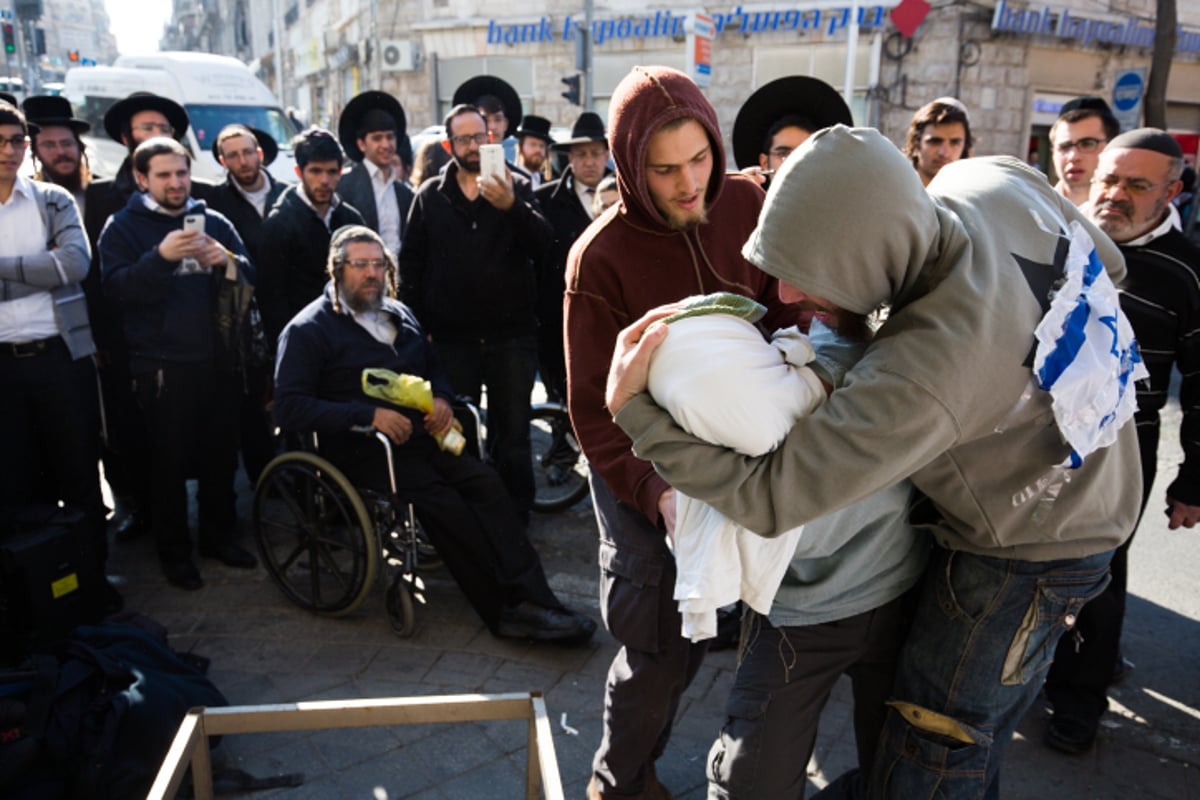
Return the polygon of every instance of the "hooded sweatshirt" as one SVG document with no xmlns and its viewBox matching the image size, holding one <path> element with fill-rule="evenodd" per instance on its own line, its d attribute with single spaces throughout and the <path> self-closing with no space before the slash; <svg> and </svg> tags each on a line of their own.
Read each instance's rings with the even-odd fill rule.
<svg viewBox="0 0 1200 800">
<path fill-rule="evenodd" d="M 1011 157 L 974 158 L 946 166 L 925 192 L 907 160 L 877 131 L 839 126 L 815 134 L 787 161 L 770 190 L 759 226 L 743 251 L 758 267 L 810 294 L 860 314 L 890 302 L 891 314 L 870 346 L 826 404 L 797 423 L 779 450 L 755 460 L 713 447 L 687 436 L 643 394 L 626 405 L 617 417 L 642 457 L 652 460 L 672 486 L 708 502 L 749 529 L 771 536 L 841 507 L 908 476 L 933 504 L 926 517 L 940 545 L 984 555 L 1039 561 L 1082 557 L 1116 547 L 1131 533 L 1138 512 L 1141 487 L 1134 425 L 1123 426 L 1115 443 L 1088 456 L 1077 470 L 1062 467 L 1070 451 L 1054 422 L 1050 396 L 1032 384 L 1034 330 L 1049 305 L 1049 293 L 1063 272 L 1068 224 L 1079 221 L 1092 236 L 1098 255 L 1115 283 L 1125 274 L 1121 253 L 1037 172 Z"/>
<path fill-rule="evenodd" d="M 747 262 L 739 250 L 754 228 L 764 194 L 749 178 L 724 174 L 725 156 L 715 112 L 694 82 L 681 72 L 664 67 L 635 67 L 616 88 L 610 107 L 609 145 L 617 167 L 619 202 L 589 226 L 572 247 L 567 262 L 564 328 L 570 414 L 590 469 L 603 478 L 618 499 L 639 509 L 652 522 L 658 521 L 657 499 L 669 486 L 649 464 L 631 454 L 629 438 L 613 423 L 604 403 L 604 387 L 614 344 L 620 330 L 654 307 L 692 295 L 729 291 L 757 300 L 769 309 L 763 323 L 771 330 L 797 323 L 794 312 L 778 300 L 776 281 Z M 709 221 L 685 232 L 673 229 L 657 209 L 647 187 L 645 161 L 650 138 L 666 123 L 687 118 L 697 120 L 706 130 L 712 150 L 712 171 L 705 196 Z"/>
</svg>

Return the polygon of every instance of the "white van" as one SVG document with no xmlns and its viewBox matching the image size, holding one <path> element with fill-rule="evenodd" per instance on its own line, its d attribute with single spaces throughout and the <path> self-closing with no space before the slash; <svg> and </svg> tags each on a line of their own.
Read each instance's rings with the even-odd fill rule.
<svg viewBox="0 0 1200 800">
<path fill-rule="evenodd" d="M 91 124 L 92 130 L 85 138 L 93 171 L 102 176 L 113 176 L 126 155 L 125 147 L 107 138 L 103 123 L 104 115 L 113 103 L 137 91 L 146 91 L 171 99 L 183 106 L 189 115 L 190 126 L 184 141 L 194 155 L 193 175 L 215 181 L 224 181 L 224 171 L 211 155 L 211 147 L 221 129 L 229 124 L 238 123 L 269 133 L 279 145 L 279 155 L 268 169 L 275 179 L 292 182 L 296 179 L 290 141 L 296 131 L 269 90 L 249 68 L 234 58 L 191 52 L 163 52 L 146 55 L 118 57 L 113 67 L 79 67 L 67 71 L 63 92 L 75 108 L 77 115 Z"/>
</svg>

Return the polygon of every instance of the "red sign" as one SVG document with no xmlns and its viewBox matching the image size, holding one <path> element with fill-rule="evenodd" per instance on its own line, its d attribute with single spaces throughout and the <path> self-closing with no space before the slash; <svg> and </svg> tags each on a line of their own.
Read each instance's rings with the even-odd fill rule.
<svg viewBox="0 0 1200 800">
<path fill-rule="evenodd" d="M 889 12 L 891 20 L 898 30 L 907 38 L 911 38 L 931 10 L 930 4 L 924 0 L 903 0 Z"/>
</svg>

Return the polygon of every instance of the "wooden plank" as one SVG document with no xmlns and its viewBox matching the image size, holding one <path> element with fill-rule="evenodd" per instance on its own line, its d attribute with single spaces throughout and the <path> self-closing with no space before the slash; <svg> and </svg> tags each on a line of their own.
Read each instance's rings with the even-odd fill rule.
<svg viewBox="0 0 1200 800">
<path fill-rule="evenodd" d="M 530 702 L 532 710 L 530 751 L 536 750 L 540 777 L 545 800 L 565 800 L 553 740 L 552 726 L 543 697 L 540 692 L 531 693 Z"/>
<path fill-rule="evenodd" d="M 208 749 L 203 720 L 204 708 L 195 708 L 190 710 L 181 723 L 147 796 L 147 800 L 161 800 L 165 798 L 174 798 L 184 778 L 189 761 L 188 756 L 201 748 L 207 753 Z M 197 800 L 208 800 L 212 797 L 211 772 L 207 775 L 208 791 L 207 799 L 197 791 L 196 796 Z M 193 784 L 196 784 L 194 772 Z"/>
</svg>

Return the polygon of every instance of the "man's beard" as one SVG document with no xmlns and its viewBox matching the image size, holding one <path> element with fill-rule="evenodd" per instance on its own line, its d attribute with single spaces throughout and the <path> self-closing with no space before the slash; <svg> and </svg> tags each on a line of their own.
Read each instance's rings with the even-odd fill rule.
<svg viewBox="0 0 1200 800">
<path fill-rule="evenodd" d="M 44 179 L 62 187 L 73 194 L 83 190 L 83 174 L 82 161 L 76 162 L 72 159 L 64 159 L 53 163 L 57 164 L 66 162 L 74 164 L 74 168 L 68 173 L 64 174 L 58 171 L 50 169 L 50 165 L 43 163 L 41 173 Z"/>
<path fill-rule="evenodd" d="M 473 162 L 466 159 L 455 156 L 454 159 L 461 169 L 466 172 L 476 174 L 480 173 L 481 169 L 481 158 L 477 156 Z"/>
<path fill-rule="evenodd" d="M 231 173 L 233 176 L 235 181 L 243 190 L 250 191 L 258 181 L 261 173 L 261 168 L 254 170 L 249 180 L 245 180 L 237 173 Z"/>
<path fill-rule="evenodd" d="M 359 313 L 381 309 L 383 304 L 383 284 L 370 284 L 379 288 L 378 294 L 368 295 L 362 291 L 368 285 L 362 284 L 359 292 L 353 293 L 342 292 L 342 296 L 347 305 L 354 311 Z"/>
</svg>

